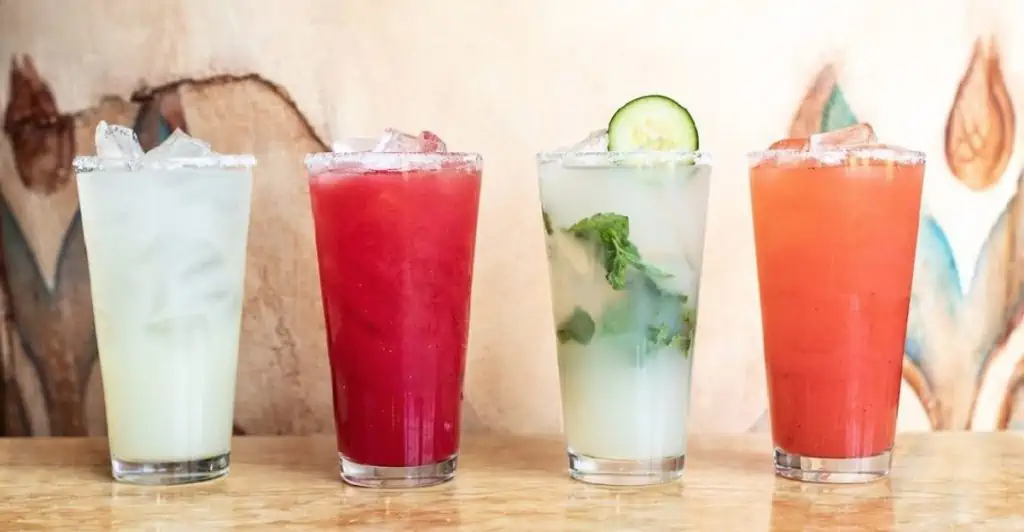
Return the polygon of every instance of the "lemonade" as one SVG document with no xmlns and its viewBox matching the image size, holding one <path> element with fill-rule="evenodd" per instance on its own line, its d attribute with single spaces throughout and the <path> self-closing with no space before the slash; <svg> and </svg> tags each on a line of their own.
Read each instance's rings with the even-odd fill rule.
<svg viewBox="0 0 1024 532">
<path fill-rule="evenodd" d="M 547 243 L 565 432 L 572 477 L 586 482 L 610 484 L 645 484 L 673 480 L 681 474 L 686 452 L 686 431 L 698 298 L 711 170 L 709 156 L 690 150 L 606 151 L 605 142 L 615 146 L 615 131 L 599 132 L 572 149 L 538 155 L 540 192 Z"/>
<path fill-rule="evenodd" d="M 116 479 L 133 483 L 168 484 L 205 480 L 228 472 L 251 186 L 251 156 L 218 156 L 180 132 L 163 145 L 142 157 L 130 131 L 101 124 L 97 130 L 99 158 L 76 158 L 79 198 L 90 272 L 91 290 L 104 391 L 113 474 Z M 102 146 L 113 135 L 121 135 L 127 147 Z"/>
</svg>

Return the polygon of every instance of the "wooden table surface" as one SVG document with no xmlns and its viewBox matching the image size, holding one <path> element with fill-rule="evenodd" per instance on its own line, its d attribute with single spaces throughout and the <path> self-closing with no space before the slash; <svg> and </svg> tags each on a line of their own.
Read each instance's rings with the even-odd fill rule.
<svg viewBox="0 0 1024 532">
<path fill-rule="evenodd" d="M 606 488 L 569 481 L 561 440 L 484 436 L 465 437 L 459 472 L 453 482 L 436 487 L 405 491 L 380 491 L 347 487 L 338 480 L 333 437 L 239 437 L 234 442 L 232 470 L 226 478 L 199 484 L 156 488 L 115 484 L 110 479 L 105 439 L 0 439 L 0 530 L 323 530 L 345 528 L 356 530 L 459 530 L 484 531 L 592 530 L 809 531 L 963 530 L 1024 531 L 1024 436 L 1010 433 L 937 433 L 900 436 L 891 479 L 866 485 L 834 486 L 802 484 L 773 477 L 767 435 L 698 436 L 692 437 L 687 466 L 682 482 L 643 488 Z"/>
</svg>

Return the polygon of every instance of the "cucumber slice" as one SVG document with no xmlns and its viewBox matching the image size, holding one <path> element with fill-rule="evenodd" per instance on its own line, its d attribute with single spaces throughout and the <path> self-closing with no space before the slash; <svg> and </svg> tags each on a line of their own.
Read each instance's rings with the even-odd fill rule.
<svg viewBox="0 0 1024 532">
<path fill-rule="evenodd" d="M 672 99 L 661 95 L 648 95 L 634 99 L 618 109 L 611 119 L 608 126 L 609 142 L 609 151 L 696 151 L 699 147 L 698 132 L 694 121 L 687 109 Z"/>
</svg>

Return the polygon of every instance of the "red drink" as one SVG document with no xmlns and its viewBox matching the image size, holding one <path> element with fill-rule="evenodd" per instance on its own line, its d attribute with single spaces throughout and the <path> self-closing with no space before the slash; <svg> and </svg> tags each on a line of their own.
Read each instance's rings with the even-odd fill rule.
<svg viewBox="0 0 1024 532">
<path fill-rule="evenodd" d="M 866 149 L 845 151 L 834 150 L 827 153 L 773 152 L 759 157 L 750 171 L 757 263 L 773 437 L 776 449 L 776 470 L 785 477 L 828 482 L 850 482 L 874 479 L 888 472 L 894 438 L 924 170 L 923 155 L 904 150 Z"/>
<path fill-rule="evenodd" d="M 344 480 L 358 485 L 386 487 L 436 484 L 453 477 L 459 445 L 461 401 L 469 322 L 470 297 L 482 162 L 478 156 L 447 154 L 397 154 L 357 153 L 314 156 L 306 161 L 310 168 L 310 191 L 332 376 L 337 439 Z M 389 160 L 397 162 L 393 169 L 368 169 L 386 167 Z"/>
</svg>

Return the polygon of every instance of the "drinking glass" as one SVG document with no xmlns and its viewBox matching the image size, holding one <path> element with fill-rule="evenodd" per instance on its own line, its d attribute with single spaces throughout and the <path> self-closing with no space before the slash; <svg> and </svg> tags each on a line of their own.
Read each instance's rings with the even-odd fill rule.
<svg viewBox="0 0 1024 532">
<path fill-rule="evenodd" d="M 469 325 L 470 299 L 482 164 L 478 154 L 353 152 L 313 154 L 306 158 L 334 397 L 335 420 L 341 475 L 346 483 L 366 487 L 422 487 L 444 482 L 454 477 L 458 460 L 463 382 Z"/>
<path fill-rule="evenodd" d="M 595 484 L 634 485 L 667 482 L 681 477 L 685 459 L 691 373 L 711 171 L 710 158 L 706 153 L 656 152 L 615 153 L 557 152 L 538 154 L 540 195 L 546 236 L 563 413 L 570 477 Z"/>
<path fill-rule="evenodd" d="M 772 150 L 750 154 L 750 180 L 757 265 L 776 474 L 796 480 L 832 483 L 864 482 L 887 476 L 891 465 L 919 220 L 925 158 L 922 153 L 902 149 L 867 147 L 796 150 Z"/>
</svg>

